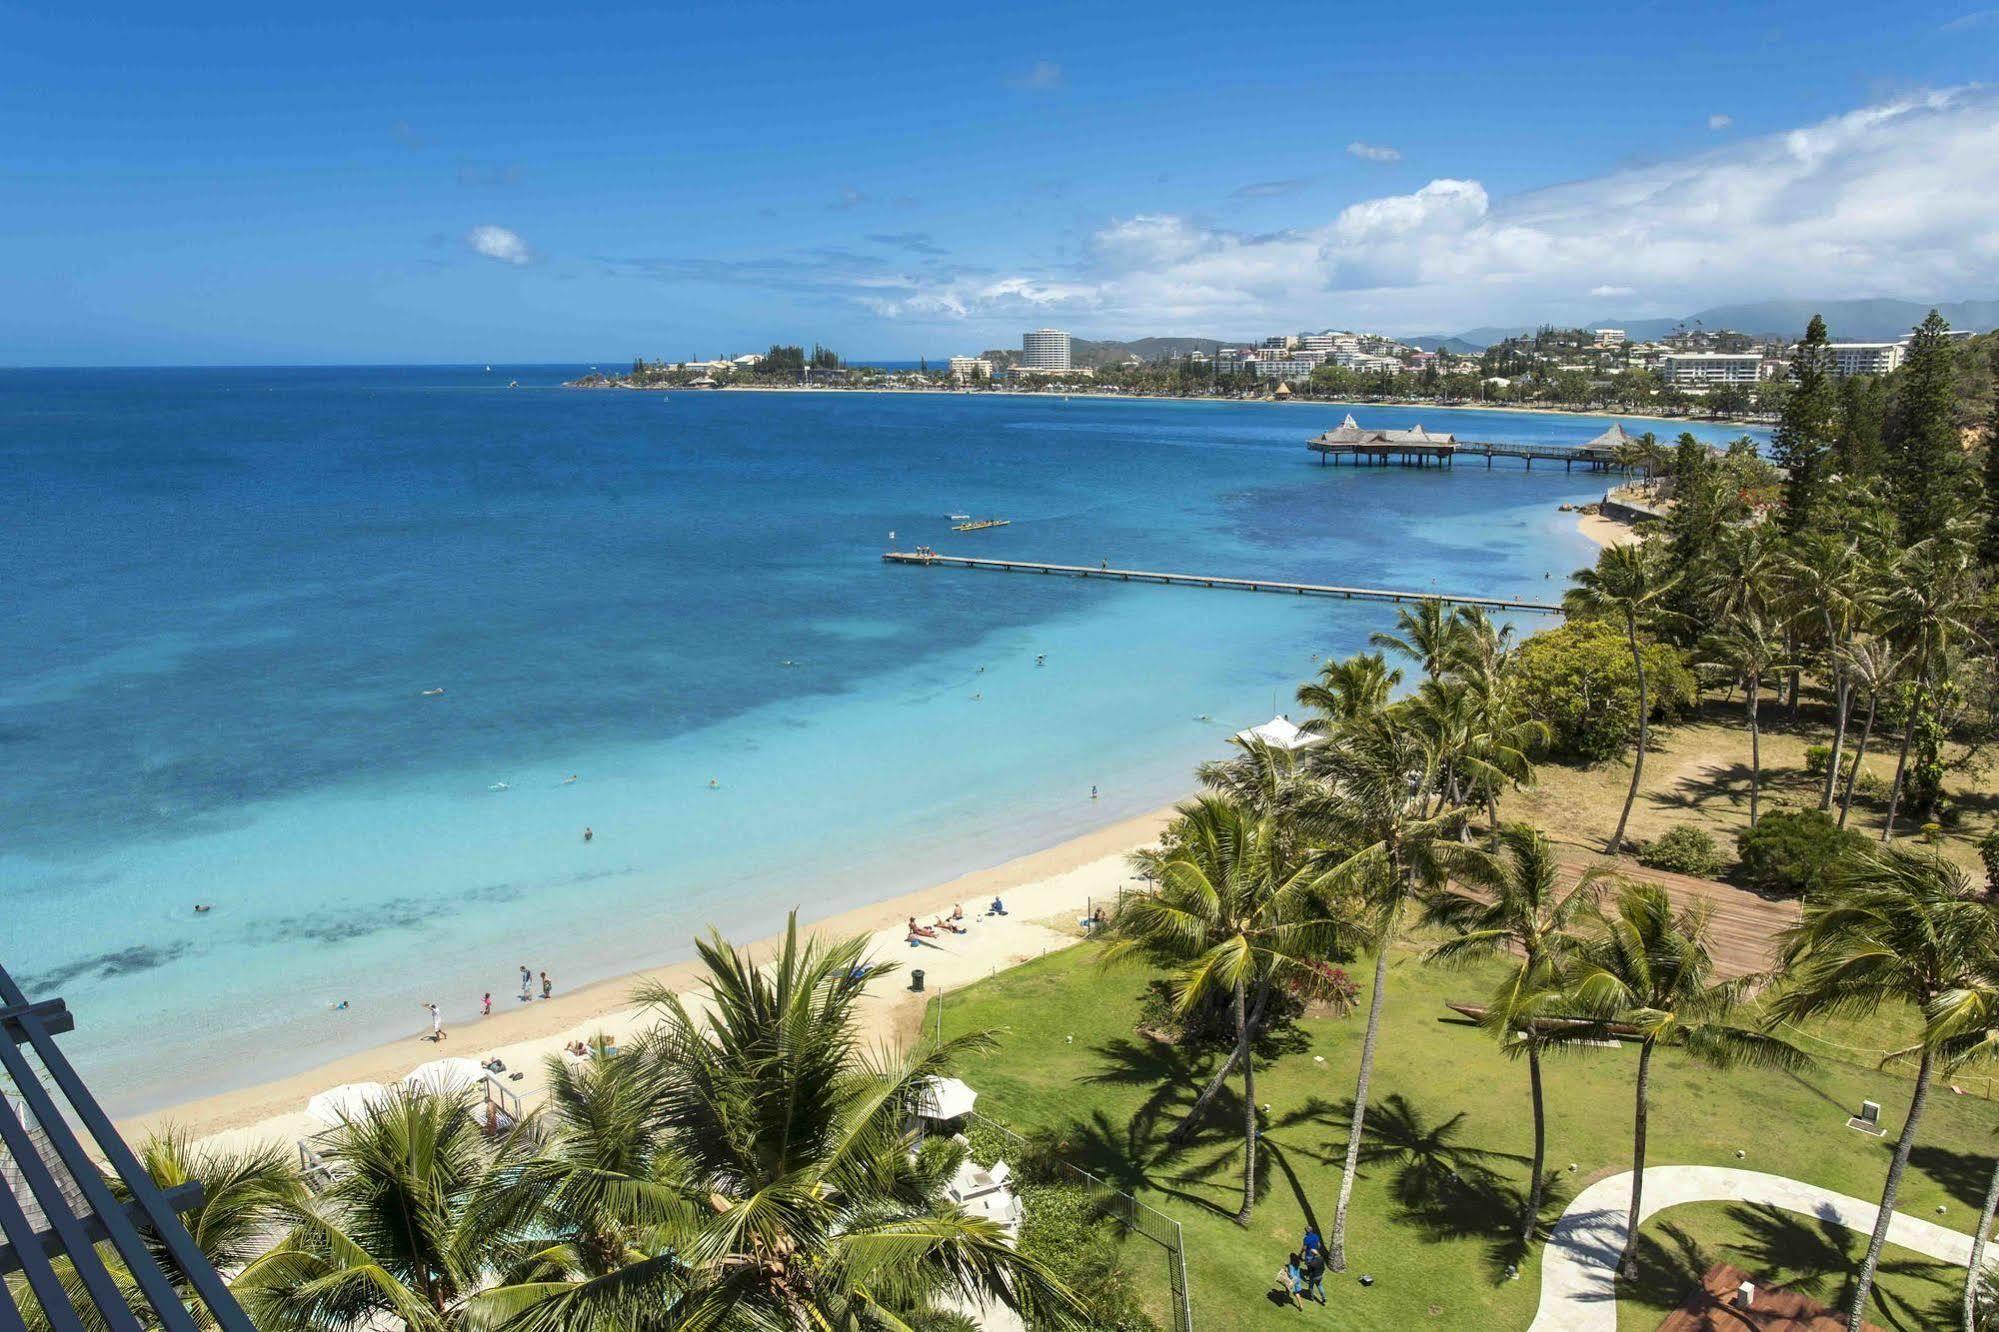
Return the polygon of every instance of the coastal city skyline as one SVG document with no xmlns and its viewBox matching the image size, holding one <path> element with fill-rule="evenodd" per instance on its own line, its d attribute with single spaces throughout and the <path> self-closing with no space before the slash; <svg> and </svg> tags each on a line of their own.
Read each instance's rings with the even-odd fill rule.
<svg viewBox="0 0 1999 1332">
<path fill-rule="evenodd" d="M 1474 326 L 1673 316 L 1725 300 L 1991 297 L 1999 95 L 1983 85 L 1999 34 L 1992 10 L 1729 7 L 1685 28 L 1618 11 L 1493 13 L 1446 4 L 1418 26 L 1381 12 L 1277 41 L 1199 9 L 1137 25 L 1103 12 L 1021 13 L 996 41 L 974 14 L 888 20 L 789 9 L 749 52 L 728 30 L 617 19 L 579 26 L 532 9 L 498 6 L 474 26 L 362 12 L 336 30 L 283 12 L 168 31 L 119 13 L 19 15 L 1 59 L 0 163 L 36 203 L 0 216 L 0 365 L 572 362 L 617 354 L 680 355 L 800 327 L 867 358 L 937 356 L 1047 322 L 1105 337 L 1222 336 L 1302 324 L 1318 312 L 1397 336 L 1456 334 Z M 1784 50 L 1749 80 L 1712 52 Z M 1407 78 L 1449 68 L 1452 97 L 1408 97 Z M 419 69 L 396 55 L 432 42 L 455 52 L 449 67 Z M 1615 92 L 1577 99 L 1578 74 L 1617 68 Z M 330 65 L 350 72 L 336 87 L 307 73 Z M 1176 69 L 1170 85 L 1133 76 L 1152 66 Z M 877 73 L 858 86 L 841 72 L 859 62 Z"/>
</svg>

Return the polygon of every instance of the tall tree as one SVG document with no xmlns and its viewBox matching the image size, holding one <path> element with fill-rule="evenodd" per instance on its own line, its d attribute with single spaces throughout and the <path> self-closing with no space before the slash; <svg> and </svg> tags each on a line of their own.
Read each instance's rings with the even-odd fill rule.
<svg viewBox="0 0 1999 1332">
<path fill-rule="evenodd" d="M 1529 1185 L 1519 1223 L 1520 1243 L 1532 1241 L 1545 1188 L 1546 1119 L 1541 1064 L 1543 1052 L 1560 1042 L 1567 1027 L 1556 1020 L 1567 1016 L 1564 963 L 1578 940 L 1577 926 L 1596 901 L 1602 871 L 1592 870 L 1563 892 L 1559 862 L 1548 839 L 1526 824 L 1509 824 L 1498 831 L 1499 851 L 1465 848 L 1449 849 L 1445 862 L 1452 882 L 1426 903 L 1426 919 L 1453 931 L 1452 936 L 1430 948 L 1430 958 L 1452 964 L 1507 953 L 1512 963 L 1489 1001 L 1484 1025 L 1499 1038 L 1506 1054 L 1527 1060 L 1534 1143 Z"/>
<path fill-rule="evenodd" d="M 1164 849 L 1139 853 L 1133 862 L 1157 882 L 1157 891 L 1129 898 L 1111 925 L 1104 957 L 1109 962 L 1140 952 L 1167 967 L 1179 1011 L 1186 1015 L 1224 998 L 1228 1003 L 1235 1036 L 1233 1051 L 1173 1134 L 1184 1141 L 1232 1071 L 1240 1069 L 1243 1080 L 1243 1196 L 1236 1220 L 1247 1226 L 1254 1208 L 1258 1127 L 1252 1047 L 1273 992 L 1285 985 L 1304 991 L 1321 975 L 1315 963 L 1338 949 L 1340 923 L 1323 909 L 1312 861 L 1296 856 L 1278 821 L 1212 795 L 1182 806 Z"/>
<path fill-rule="evenodd" d="M 1816 502 L 1824 485 L 1838 429 L 1838 398 L 1831 372 L 1826 325 L 1820 315 L 1814 314 L 1793 355 L 1790 372 L 1791 388 L 1772 436 L 1772 456 L 1786 471 L 1783 529 L 1790 534 L 1808 530 L 1814 522 Z"/>
<path fill-rule="evenodd" d="M 1937 1070 L 1949 1074 L 1974 1064 L 1990 1064 L 1999 1060 L 1999 958 L 1979 970 L 1974 978 L 1939 995 L 1924 1010 L 1923 1046 L 1935 1052 Z M 1980 1278 L 1986 1275 L 1983 1255 L 1999 1205 L 1999 1163 L 1995 1163 L 1972 1238 L 1972 1247 L 1961 1298 L 1963 1326 L 1966 1332 L 1977 1330 Z"/>
<path fill-rule="evenodd" d="M 1396 632 L 1376 632 L 1370 635 L 1370 646 L 1400 654 L 1421 667 L 1427 679 L 1436 681 L 1449 670 L 1465 640 L 1465 624 L 1442 600 L 1429 599 L 1420 603 L 1414 611 L 1404 607 L 1398 611 Z"/>
<path fill-rule="evenodd" d="M 1301 686 L 1297 693 L 1297 702 L 1318 714 L 1305 728 L 1324 732 L 1329 727 L 1385 708 L 1402 678 L 1400 670 L 1388 667 L 1382 652 L 1357 653 L 1343 660 L 1324 662 L 1316 679 Z"/>
<path fill-rule="evenodd" d="M 1912 546 L 1894 566 L 1892 583 L 1883 601 L 1883 623 L 1906 652 L 1909 702 L 1903 721 L 1903 734 L 1881 841 L 1891 841 L 1907 775 L 1909 754 L 1919 729 L 1931 725 L 1941 732 L 1941 713 L 1948 696 L 1941 675 L 1955 646 L 1979 640 L 1974 621 L 1977 589 L 1970 545 L 1959 522 Z"/>
<path fill-rule="evenodd" d="M 1984 458 L 1982 474 L 1982 518 L 1979 548 L 1981 562 L 1993 577 L 1999 577 L 1999 339 L 1995 339 L 1992 352 L 1992 403 L 1986 421 Z"/>
<path fill-rule="evenodd" d="M 1854 688 L 1864 694 L 1867 700 L 1866 715 L 1859 742 L 1847 771 L 1843 792 L 1840 799 L 1838 825 L 1842 830 L 1846 826 L 1855 790 L 1874 727 L 1881 696 L 1898 678 L 1905 659 L 1888 639 L 1874 636 L 1863 636 L 1855 640 L 1845 651 L 1845 670 Z"/>
<path fill-rule="evenodd" d="M 1888 421 L 1888 475 L 1893 502 L 1907 543 L 1919 542 L 1940 533 L 1962 512 L 1968 467 L 1956 419 L 1955 349 L 1947 335 L 1949 326 L 1934 309 L 1915 331 Z"/>
<path fill-rule="evenodd" d="M 1680 574 L 1664 575 L 1657 559 L 1644 544 L 1606 548 L 1593 568 L 1579 570 L 1574 576 L 1575 586 L 1565 595 L 1564 604 L 1573 613 L 1606 617 L 1623 623 L 1638 682 L 1637 714 L 1638 734 L 1631 779 L 1620 817 L 1607 848 L 1614 855 L 1622 847 L 1630 813 L 1640 786 L 1649 736 L 1650 701 L 1640 633 L 1655 626 L 1664 614 L 1661 600 L 1679 580 Z"/>
<path fill-rule="evenodd" d="M 1835 711 L 1831 753 L 1820 795 L 1819 809 L 1829 810 L 1842 763 L 1852 699 L 1849 647 L 1874 608 L 1875 572 L 1863 556 L 1859 540 L 1829 533 L 1810 533 L 1799 539 L 1781 558 L 1781 573 L 1786 592 L 1786 610 L 1794 622 L 1814 623 L 1822 634 L 1825 671 L 1832 679 Z"/>
<path fill-rule="evenodd" d="M 1389 955 L 1401 935 L 1408 907 L 1417 892 L 1437 880 L 1436 846 L 1461 821 L 1461 810 L 1428 811 L 1429 802 L 1438 774 L 1434 754 L 1418 734 L 1391 711 L 1359 719 L 1314 753 L 1310 760 L 1324 783 L 1325 799 L 1307 815 L 1324 833 L 1324 845 L 1345 849 L 1324 880 L 1326 890 L 1361 899 L 1366 905 L 1369 942 L 1375 953 L 1374 976 L 1329 1256 L 1333 1271 L 1345 1271 L 1347 1221 L 1358 1163 L 1385 998 Z"/>
<path fill-rule="evenodd" d="M 1757 827 L 1759 813 L 1760 779 L 1760 746 L 1759 701 L 1765 679 L 1786 668 L 1782 644 L 1759 609 L 1747 608 L 1736 611 L 1703 643 L 1708 664 L 1728 670 L 1732 678 L 1743 686 L 1751 752 L 1749 827 Z"/>
<path fill-rule="evenodd" d="M 1884 466 L 1883 429 L 1889 401 L 1887 380 L 1874 376 L 1852 376 L 1840 381 L 1838 434 L 1834 444 L 1832 466 L 1849 483 L 1879 476 Z"/>
<path fill-rule="evenodd" d="M 1847 871 L 1832 890 L 1807 899 L 1800 922 L 1785 933 L 1782 955 L 1784 982 L 1766 1003 L 1771 1022 L 1799 1022 L 1825 1015 L 1869 1016 L 1885 1004 L 1905 1004 L 1925 1012 L 1951 991 L 1975 983 L 1999 952 L 1999 917 L 1975 895 L 1964 872 L 1939 857 L 1888 850 Z M 1847 1310 L 1849 1332 L 1859 1332 L 1901 1182 L 1925 1110 L 1938 1057 L 1934 1043 L 1916 1046 L 1916 1077 L 1910 1105 L 1890 1161 L 1872 1234 Z"/>
<path fill-rule="evenodd" d="M 1635 1277 L 1647 1144 L 1650 1081 L 1654 1055 L 1661 1046 L 1674 1046 L 1717 1068 L 1749 1064 L 1795 1068 L 1808 1062 L 1799 1050 L 1779 1038 L 1738 1025 L 1735 1019 L 1749 997 L 1749 978 L 1716 980 L 1706 903 L 1676 910 L 1663 888 L 1646 882 L 1625 886 L 1610 911 L 1600 913 L 1596 928 L 1578 948 L 1571 966 L 1570 995 L 1580 1013 L 1637 1030 L 1640 1047 L 1635 1077 L 1632 1188 L 1619 1273 L 1627 1279 Z"/>
</svg>

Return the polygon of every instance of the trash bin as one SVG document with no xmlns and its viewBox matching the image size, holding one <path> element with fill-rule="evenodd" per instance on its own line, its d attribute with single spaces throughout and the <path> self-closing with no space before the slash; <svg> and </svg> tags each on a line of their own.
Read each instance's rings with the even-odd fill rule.
<svg viewBox="0 0 1999 1332">
<path fill-rule="evenodd" d="M 919 968 L 911 970 L 911 979 L 910 988 L 912 992 L 920 993 L 924 991 L 925 975 L 924 970 Z"/>
</svg>

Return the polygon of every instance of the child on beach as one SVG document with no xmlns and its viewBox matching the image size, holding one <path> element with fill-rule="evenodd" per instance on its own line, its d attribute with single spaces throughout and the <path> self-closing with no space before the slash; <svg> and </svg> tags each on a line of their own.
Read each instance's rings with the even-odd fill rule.
<svg viewBox="0 0 1999 1332">
<path fill-rule="evenodd" d="M 550 999 L 552 991 L 552 983 L 545 969 L 540 974 L 541 997 L 544 1001 Z"/>
<path fill-rule="evenodd" d="M 434 1042 L 442 1042 L 446 1037 L 441 1016 L 441 1012 L 437 1004 L 433 1002 L 428 1002 L 423 1005 L 429 1012 L 432 1024 L 432 1035 L 428 1038 Z"/>
<path fill-rule="evenodd" d="M 490 1016 L 492 1004 L 492 1000 L 490 992 L 485 992 L 482 998 L 482 1016 Z"/>
</svg>

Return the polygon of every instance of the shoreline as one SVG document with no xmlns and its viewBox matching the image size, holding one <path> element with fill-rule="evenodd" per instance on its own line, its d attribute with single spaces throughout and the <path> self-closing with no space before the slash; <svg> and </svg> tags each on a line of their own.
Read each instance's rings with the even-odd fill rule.
<svg viewBox="0 0 1999 1332">
<path fill-rule="evenodd" d="M 1081 389 L 1060 393 L 1050 390 L 984 388 L 973 390 L 939 387 L 868 387 L 768 384 L 728 385 L 697 389 L 686 385 L 633 385 L 624 383 L 592 385 L 565 382 L 555 387 L 585 391 L 615 391 L 649 393 L 852 393 L 886 395 L 991 396 L 1036 398 L 1079 397 L 1100 400 L 1121 400 L 1283 406 L 1320 406 L 1329 408 L 1394 407 L 1416 410 L 1519 412 L 1686 425 L 1734 426 L 1745 429 L 1768 429 L 1772 423 L 1729 417 L 1700 418 L 1633 412 L 1616 412 L 1539 404 L 1483 403 L 1446 403 L 1412 400 L 1356 402 L 1314 398 L 1240 398 L 1130 392 L 1113 393 Z"/>
<path fill-rule="evenodd" d="M 841 938 L 869 934 L 871 956 L 900 969 L 872 987 L 861 1003 L 864 1031 L 872 1040 L 901 1041 L 914 1034 L 928 998 L 1080 940 L 1077 918 L 1090 901 L 1111 897 L 1132 880 L 1125 857 L 1156 840 L 1174 811 L 1168 806 L 1110 824 L 998 865 L 799 925 L 803 938 Z M 363 1049 L 283 1077 L 190 1099 L 121 1119 L 117 1129 L 131 1142 L 171 1126 L 218 1147 L 235 1148 L 274 1142 L 284 1147 L 320 1129 L 303 1111 L 317 1093 L 349 1082 L 394 1082 L 421 1064 L 444 1057 L 499 1058 L 522 1078 L 499 1083 L 513 1094 L 530 1097 L 540 1090 L 543 1059 L 559 1054 L 565 1043 L 603 1033 L 619 1039 L 645 1024 L 645 1012 L 629 1003 L 636 984 L 651 980 L 683 994 L 693 989 L 703 969 L 695 958 L 634 970 L 555 997 L 523 1004 L 510 993 L 492 1015 L 448 1030 L 441 1045 L 421 1034 Z M 908 946 L 904 921 L 912 915 L 925 924 L 956 906 L 964 907 L 967 932 Z M 747 945 L 759 954 L 768 953 L 783 936 L 776 931 Z M 919 966 L 927 972 L 924 994 L 909 990 L 908 972 Z M 995 896 L 1009 906 L 1005 917 L 986 917 L 985 906 Z"/>
</svg>

